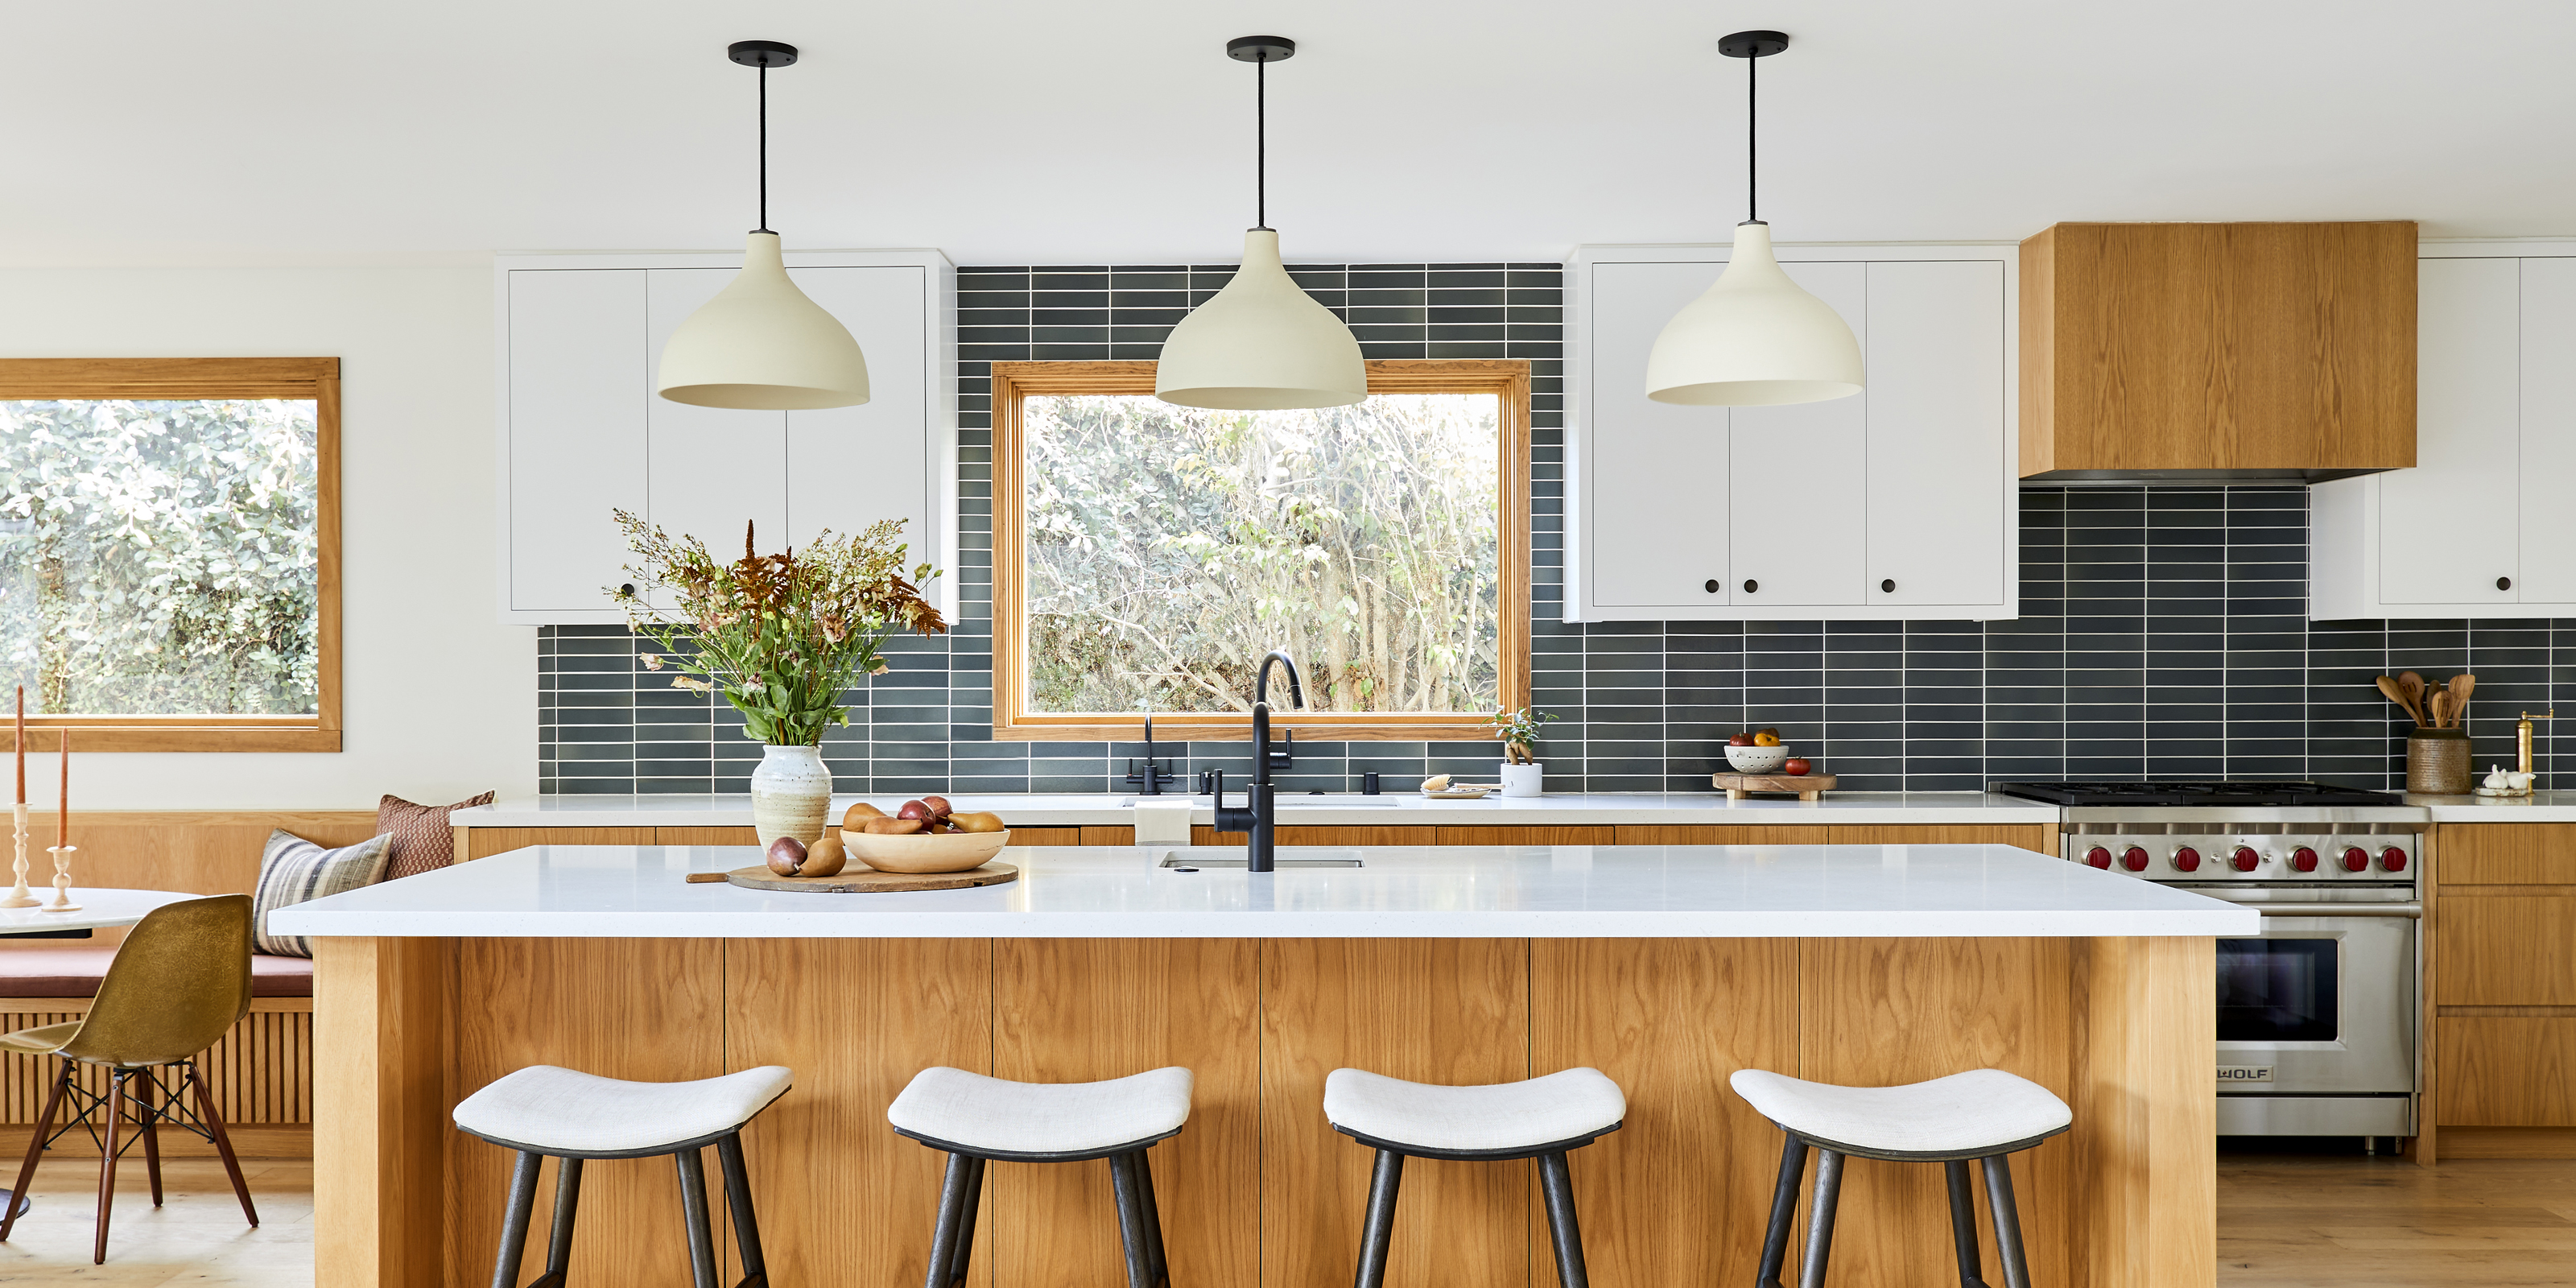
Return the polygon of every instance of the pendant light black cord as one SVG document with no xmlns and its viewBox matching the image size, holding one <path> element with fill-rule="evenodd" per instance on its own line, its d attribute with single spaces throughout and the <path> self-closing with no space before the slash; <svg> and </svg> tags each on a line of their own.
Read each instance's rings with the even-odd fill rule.
<svg viewBox="0 0 2576 1288">
<path fill-rule="evenodd" d="M 1266 220 L 1266 59 L 1256 60 L 1256 229 L 1267 230 Z"/>
<path fill-rule="evenodd" d="M 753 232 L 769 233 L 766 217 L 766 74 L 768 69 L 765 64 L 758 67 L 759 194 L 759 226 Z"/>
<path fill-rule="evenodd" d="M 1756 126 L 1758 110 L 1758 69 L 1760 57 L 1746 58 L 1748 69 L 1748 214 L 1746 223 L 1758 223 L 1758 168 L 1756 164 L 1758 141 Z"/>
</svg>

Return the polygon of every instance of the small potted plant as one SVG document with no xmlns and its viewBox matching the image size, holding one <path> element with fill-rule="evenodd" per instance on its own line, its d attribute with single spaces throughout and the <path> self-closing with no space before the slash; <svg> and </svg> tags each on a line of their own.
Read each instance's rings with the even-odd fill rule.
<svg viewBox="0 0 2576 1288">
<path fill-rule="evenodd" d="M 757 555 L 748 523 L 743 558 L 719 564 L 695 536 L 673 537 L 627 511 L 614 513 L 641 565 L 627 567 L 639 585 L 668 588 L 668 615 L 646 605 L 634 586 L 614 591 L 633 631 L 666 651 L 640 656 L 647 670 L 676 670 L 672 687 L 692 692 L 719 691 L 744 717 L 746 735 L 765 744 L 763 762 L 751 777 L 754 824 L 763 847 L 783 835 L 811 845 L 824 831 L 833 784 L 818 747 L 827 726 L 848 724 L 845 691 L 891 668 L 878 649 L 899 628 L 930 636 L 948 628 L 915 584 L 937 575 L 926 563 L 906 570 L 899 521 L 881 521 L 853 537 L 821 533 L 802 554 Z"/>
<path fill-rule="evenodd" d="M 1489 720 L 1496 730 L 1496 735 L 1504 744 L 1504 757 L 1499 767 L 1502 796 L 1537 796 L 1543 794 L 1543 764 L 1535 760 L 1530 746 L 1540 738 L 1542 723 L 1558 719 L 1555 715 L 1537 712 L 1534 708 L 1524 708 L 1519 711 L 1499 710 Z"/>
</svg>

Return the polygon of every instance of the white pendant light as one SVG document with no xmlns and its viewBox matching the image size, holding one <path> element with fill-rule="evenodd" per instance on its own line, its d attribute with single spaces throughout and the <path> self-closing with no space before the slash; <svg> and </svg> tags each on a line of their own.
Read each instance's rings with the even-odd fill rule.
<svg viewBox="0 0 2576 1288">
<path fill-rule="evenodd" d="M 657 382 L 659 396 L 690 405 L 757 410 L 808 410 L 864 404 L 871 398 L 868 374 L 861 348 L 843 325 L 803 293 L 786 274 L 779 235 L 766 228 L 766 71 L 795 63 L 797 49 L 778 41 L 738 41 L 728 48 L 730 60 L 760 70 L 760 227 L 748 234 L 743 272 L 674 330 L 662 353 Z"/>
<path fill-rule="evenodd" d="M 1157 366 L 1156 397 L 1178 405 L 1225 410 L 1270 410 L 1354 405 L 1367 397 L 1366 370 L 1358 343 L 1346 325 L 1301 289 L 1283 268 L 1277 233 L 1266 225 L 1266 64 L 1293 56 L 1295 43 L 1284 37 L 1250 36 L 1228 42 L 1228 56 L 1256 64 L 1257 174 L 1257 225 L 1246 232 L 1242 266 L 1224 288 L 1181 320 L 1165 341 Z"/>
<path fill-rule="evenodd" d="M 1832 307 L 1792 282 L 1774 257 L 1769 224 L 1754 218 L 1752 108 L 1748 107 L 1748 219 L 1739 226 L 1727 268 L 1707 292 L 1677 313 L 1658 336 L 1647 363 L 1647 394 L 1654 401 L 1687 405 L 1764 406 L 1829 400 L 1860 392 L 1864 385 L 1863 359 L 1855 335 Z M 1727 36 L 1719 43 L 1722 54 L 1748 60 L 1748 98 L 1754 102 L 1756 60 L 1784 50 L 1789 37 L 1777 31 L 1746 31 Z"/>
</svg>

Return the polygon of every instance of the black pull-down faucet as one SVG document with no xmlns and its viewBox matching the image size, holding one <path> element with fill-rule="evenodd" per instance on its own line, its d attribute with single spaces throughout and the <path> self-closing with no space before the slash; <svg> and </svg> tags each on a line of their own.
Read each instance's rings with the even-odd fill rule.
<svg viewBox="0 0 2576 1288">
<path fill-rule="evenodd" d="M 1244 808 L 1229 807 L 1223 802 L 1224 788 L 1221 770 L 1213 776 L 1216 831 L 1248 833 L 1246 869 L 1253 872 L 1267 872 L 1275 869 L 1275 799 L 1270 777 L 1269 729 L 1270 709 L 1266 700 L 1266 685 L 1272 664 L 1285 666 L 1292 703 L 1299 709 L 1305 708 L 1299 674 L 1292 658 L 1282 650 L 1272 650 L 1262 660 L 1256 673 L 1255 698 L 1251 711 L 1254 776 L 1247 788 Z"/>
</svg>

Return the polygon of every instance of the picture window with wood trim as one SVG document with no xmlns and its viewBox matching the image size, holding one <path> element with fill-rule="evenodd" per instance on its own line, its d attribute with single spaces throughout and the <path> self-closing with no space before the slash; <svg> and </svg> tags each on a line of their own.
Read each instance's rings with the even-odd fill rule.
<svg viewBox="0 0 2576 1288">
<path fill-rule="evenodd" d="M 1516 361 L 1372 362 L 1370 398 L 1349 407 L 1286 411 L 1213 411 L 1169 405 L 1151 397 L 1153 363 L 996 363 L 996 734 L 1024 738 L 1132 736 L 1138 712 L 1157 715 L 1157 736 L 1241 738 L 1258 660 L 1273 647 L 1289 651 L 1303 672 L 1304 712 L 1273 695 L 1275 717 L 1312 737 L 1436 739 L 1486 736 L 1485 715 L 1522 704 L 1527 669 L 1527 363 Z"/>
<path fill-rule="evenodd" d="M 18 360 L 0 363 L 0 652 L 9 686 L 25 685 L 31 733 L 57 727 L 99 730 L 76 744 L 102 750 L 337 750 L 335 508 L 337 363 L 334 359 Z"/>
</svg>

